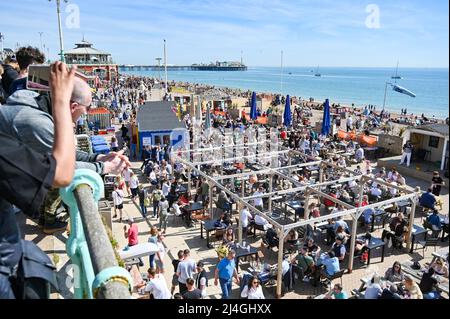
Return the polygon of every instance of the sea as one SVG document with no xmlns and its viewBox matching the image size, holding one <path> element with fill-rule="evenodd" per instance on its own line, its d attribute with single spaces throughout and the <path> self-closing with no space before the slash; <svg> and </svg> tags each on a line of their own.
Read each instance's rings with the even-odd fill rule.
<svg viewBox="0 0 450 319">
<path fill-rule="evenodd" d="M 449 69 L 399 68 L 398 73 L 403 79 L 395 80 L 391 78 L 395 73 L 395 68 L 359 68 L 337 67 L 284 67 L 282 73 L 280 67 L 248 67 L 248 71 L 168 71 L 168 80 L 172 80 L 248 90 L 259 92 L 279 93 L 308 99 L 312 97 L 316 101 L 323 101 L 327 98 L 333 103 L 344 105 L 354 105 L 359 108 L 368 105 L 375 105 L 377 110 L 382 109 L 385 92 L 386 82 L 394 83 L 414 93 L 416 98 L 393 91 L 391 86 L 388 86 L 386 98 L 386 109 L 392 112 L 398 112 L 406 107 L 408 114 L 420 115 L 424 114 L 428 117 L 434 117 L 444 119 L 449 116 Z M 122 74 L 131 74 L 141 76 L 159 77 L 159 71 L 121 71 Z M 319 77 L 314 76 L 317 71 L 322 75 Z M 164 71 L 160 76 L 164 79 Z"/>
</svg>

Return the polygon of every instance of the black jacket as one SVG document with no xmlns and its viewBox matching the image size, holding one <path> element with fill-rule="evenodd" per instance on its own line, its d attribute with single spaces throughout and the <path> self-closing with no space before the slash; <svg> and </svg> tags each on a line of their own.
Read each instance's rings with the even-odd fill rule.
<svg viewBox="0 0 450 319">
<path fill-rule="evenodd" d="M 7 64 L 3 64 L 2 66 L 4 70 L 1 81 L 1 85 L 2 85 L 5 92 L 9 95 L 10 95 L 10 91 L 9 93 L 10 87 L 12 82 L 19 77 L 19 73 L 11 66 Z"/>
</svg>

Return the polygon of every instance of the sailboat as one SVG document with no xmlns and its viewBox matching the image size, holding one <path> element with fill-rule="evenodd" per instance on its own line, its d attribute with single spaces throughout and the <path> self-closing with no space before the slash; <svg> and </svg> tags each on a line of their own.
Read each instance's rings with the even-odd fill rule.
<svg viewBox="0 0 450 319">
<path fill-rule="evenodd" d="M 398 74 L 398 70 L 399 62 L 397 62 L 396 72 L 395 75 L 391 76 L 392 79 L 401 79 L 403 78 L 399 75 Z"/>
<path fill-rule="evenodd" d="M 321 77 L 321 74 L 319 72 L 319 67 L 318 65 L 315 75 L 317 77 Z"/>
</svg>

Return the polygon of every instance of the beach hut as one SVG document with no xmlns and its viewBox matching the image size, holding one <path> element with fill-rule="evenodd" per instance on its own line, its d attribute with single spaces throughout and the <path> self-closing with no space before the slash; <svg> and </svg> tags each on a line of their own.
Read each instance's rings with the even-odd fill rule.
<svg viewBox="0 0 450 319">
<path fill-rule="evenodd" d="M 448 171 L 449 153 L 449 125 L 435 123 L 437 124 L 429 124 L 413 127 L 409 127 L 406 132 L 405 140 L 411 140 L 411 141 L 415 147 L 416 159 L 425 162 L 427 162 L 434 165 L 441 170 Z"/>
<path fill-rule="evenodd" d="M 176 114 L 173 110 L 175 106 L 174 102 L 168 101 L 156 101 L 154 102 L 146 102 L 144 105 L 140 106 L 137 112 L 138 147 L 139 153 L 144 146 L 160 144 L 161 145 L 168 145 L 173 146 L 181 141 L 176 140 L 172 140 L 173 131 L 186 128 L 183 123 L 177 118 Z"/>
<path fill-rule="evenodd" d="M 106 129 L 111 126 L 111 113 L 108 109 L 104 107 L 99 107 L 101 108 L 92 108 L 88 111 L 87 116 L 88 122 L 92 122 L 97 129 Z"/>
</svg>

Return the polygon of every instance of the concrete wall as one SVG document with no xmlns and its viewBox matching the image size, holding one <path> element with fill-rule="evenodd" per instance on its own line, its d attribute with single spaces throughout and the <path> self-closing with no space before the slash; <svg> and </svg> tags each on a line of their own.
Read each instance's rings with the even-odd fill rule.
<svg viewBox="0 0 450 319">
<path fill-rule="evenodd" d="M 404 145 L 404 141 L 403 137 L 385 134 L 380 134 L 379 136 L 378 134 L 378 139 L 377 146 L 388 150 L 390 154 L 401 155 L 402 153 L 402 146 Z"/>
</svg>

